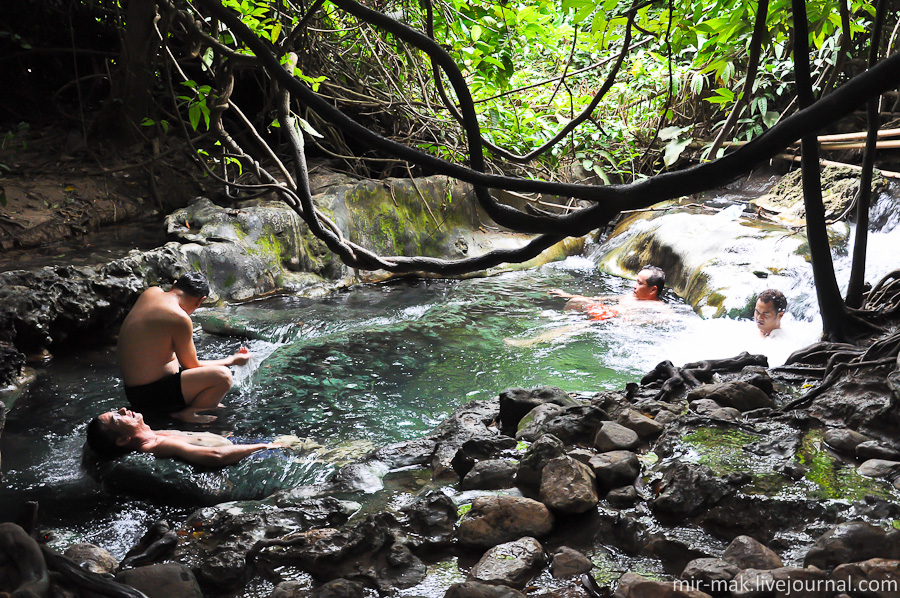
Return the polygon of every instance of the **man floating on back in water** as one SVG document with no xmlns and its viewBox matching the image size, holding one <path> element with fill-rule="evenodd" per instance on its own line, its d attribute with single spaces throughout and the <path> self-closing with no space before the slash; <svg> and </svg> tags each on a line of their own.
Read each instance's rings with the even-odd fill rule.
<svg viewBox="0 0 900 598">
<path fill-rule="evenodd" d="M 149 453 L 161 458 L 177 458 L 192 464 L 213 467 L 219 467 L 236 463 L 251 454 L 264 449 L 287 448 L 287 444 L 279 442 L 247 444 L 232 444 L 226 437 L 206 432 L 183 432 L 171 430 L 152 430 L 143 420 L 143 415 L 124 408 L 98 415 L 87 426 L 87 443 L 102 458 L 113 458 L 132 452 Z"/>
<path fill-rule="evenodd" d="M 190 316 L 202 303 L 210 291 L 206 278 L 196 272 L 190 272 L 180 277 L 168 292 L 154 286 L 144 291 L 123 322 L 118 337 L 118 360 L 128 400 L 132 407 L 148 414 L 162 414 L 193 423 L 209 423 L 216 417 L 198 413 L 222 407 L 220 400 L 232 386 L 232 374 L 228 366 L 245 365 L 252 356 L 244 347 L 230 357 L 216 360 L 198 360 L 193 339 L 193 324 Z"/>
</svg>

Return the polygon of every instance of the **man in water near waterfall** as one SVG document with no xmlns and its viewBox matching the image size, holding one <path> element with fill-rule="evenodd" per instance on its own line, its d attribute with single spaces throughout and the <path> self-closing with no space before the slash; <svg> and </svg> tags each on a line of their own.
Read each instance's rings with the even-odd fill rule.
<svg viewBox="0 0 900 598">
<path fill-rule="evenodd" d="M 153 431 L 144 421 L 142 414 L 123 408 L 96 416 L 87 426 L 87 444 L 103 458 L 114 458 L 134 451 L 152 454 L 161 458 L 177 458 L 196 465 L 217 467 L 234 464 L 253 453 L 264 449 L 286 448 L 287 444 L 277 442 L 249 444 L 233 444 L 226 437 L 207 432 L 185 432 L 170 430 Z"/>
<path fill-rule="evenodd" d="M 659 317 L 651 317 L 671 310 L 660 300 L 664 292 L 665 274 L 661 268 L 650 265 L 643 267 L 638 273 L 631 295 L 599 297 L 589 297 L 567 293 L 559 289 L 553 289 L 548 292 L 554 295 L 568 299 L 563 310 L 574 310 L 586 312 L 592 320 L 606 320 L 620 315 L 629 316 L 636 316 L 642 321 L 651 315 L 650 322 Z"/>
<path fill-rule="evenodd" d="M 759 294 L 755 306 L 754 315 L 754 319 L 761 336 L 769 338 L 775 338 L 781 334 L 781 322 L 786 310 L 787 304 L 787 300 L 783 293 L 774 289 L 768 289 Z"/>
<path fill-rule="evenodd" d="M 523 339 L 505 339 L 506 344 L 516 346 L 525 347 L 548 341 L 567 338 L 588 328 L 595 321 L 604 321 L 619 317 L 631 324 L 653 323 L 668 320 L 674 312 L 662 300 L 665 282 L 665 274 L 661 268 L 649 265 L 643 267 L 638 273 L 631 295 L 592 297 L 571 294 L 558 289 L 549 290 L 550 294 L 568 299 L 564 309 L 582 311 L 588 313 L 589 321 L 550 329 L 535 337 Z"/>
<path fill-rule="evenodd" d="M 193 339 L 193 325 L 190 315 L 198 308 L 209 293 L 209 286 L 202 274 L 191 272 L 179 277 L 168 292 L 154 286 L 144 291 L 124 320 L 119 333 L 117 355 L 127 398 L 132 407 L 147 413 L 167 415 L 190 423 L 209 423 L 216 418 L 212 415 L 202 415 L 198 413 L 222 407 L 220 400 L 232 386 L 232 374 L 228 366 L 245 365 L 252 356 L 244 346 L 236 353 L 224 359 L 202 361 L 198 359 Z"/>
</svg>

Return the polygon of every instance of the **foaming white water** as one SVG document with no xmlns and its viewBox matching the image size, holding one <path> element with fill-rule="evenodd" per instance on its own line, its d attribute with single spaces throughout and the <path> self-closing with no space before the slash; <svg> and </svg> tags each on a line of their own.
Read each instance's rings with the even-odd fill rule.
<svg viewBox="0 0 900 598">
<path fill-rule="evenodd" d="M 249 391 L 253 386 L 253 375 L 260 367 L 263 361 L 269 357 L 273 352 L 286 343 L 277 343 L 261 340 L 254 340 L 249 343 L 248 347 L 251 353 L 251 358 L 246 365 L 233 367 L 233 386 Z"/>
<path fill-rule="evenodd" d="M 592 272 L 596 271 L 597 266 L 595 262 L 592 258 L 583 256 L 570 256 L 560 261 L 544 264 L 543 268 L 567 271 L 573 271 Z"/>
<path fill-rule="evenodd" d="M 701 320 L 676 335 L 664 337 L 660 343 L 654 345 L 660 356 L 666 356 L 677 366 L 696 361 L 734 357 L 744 351 L 767 356 L 770 367 L 782 365 L 792 352 L 818 341 L 822 330 L 820 321 L 799 321 L 788 314 L 783 318 L 781 331 L 770 337 L 761 337 L 753 320 L 736 320 L 725 318 Z"/>
</svg>

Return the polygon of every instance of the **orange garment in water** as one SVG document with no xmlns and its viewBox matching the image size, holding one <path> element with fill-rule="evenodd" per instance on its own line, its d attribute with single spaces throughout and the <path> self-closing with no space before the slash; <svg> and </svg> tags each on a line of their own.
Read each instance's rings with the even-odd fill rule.
<svg viewBox="0 0 900 598">
<path fill-rule="evenodd" d="M 588 313 L 590 320 L 603 321 L 619 316 L 619 312 L 606 304 L 597 302 L 588 307 L 586 311 Z"/>
</svg>

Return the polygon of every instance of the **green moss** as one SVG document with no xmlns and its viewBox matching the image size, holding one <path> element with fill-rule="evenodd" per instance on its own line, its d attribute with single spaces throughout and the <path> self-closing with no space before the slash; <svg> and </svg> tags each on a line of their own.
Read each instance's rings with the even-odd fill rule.
<svg viewBox="0 0 900 598">
<path fill-rule="evenodd" d="M 828 451 L 824 449 L 823 433 L 817 429 L 806 433 L 796 456 L 796 461 L 807 468 L 806 479 L 814 485 L 810 496 L 822 499 L 843 499 L 852 501 L 861 500 L 867 495 L 873 495 L 892 500 L 896 499 L 883 482 L 859 475 L 854 467 L 843 463 Z"/>
<path fill-rule="evenodd" d="M 782 494 L 801 495 L 817 499 L 838 499 L 850 501 L 862 500 L 866 495 L 874 495 L 893 501 L 897 498 L 884 482 L 860 476 L 852 465 L 845 464 L 824 448 L 823 431 L 815 430 L 805 432 L 794 459 L 807 470 L 803 480 L 793 482 L 783 475 L 771 471 L 772 462 L 742 449 L 746 445 L 759 439 L 755 436 L 739 430 L 707 428 L 690 433 L 683 438 L 684 443 L 699 453 L 699 463 L 709 466 L 718 476 L 737 471 L 749 472 L 753 478 L 751 483 L 743 487 L 742 491 L 749 494 L 761 494 L 774 497 Z"/>
<path fill-rule="evenodd" d="M 759 439 L 758 437 L 743 431 L 735 429 L 703 428 L 695 431 L 683 437 L 683 441 L 700 453 L 699 463 L 710 467 L 718 476 L 736 471 L 746 471 L 752 469 L 753 463 L 756 459 L 754 455 L 742 450 L 743 446 Z"/>
<path fill-rule="evenodd" d="M 233 287 L 232 286 L 237 283 L 237 279 L 235 275 L 233 273 L 229 273 L 229 274 L 224 282 L 224 286 L 227 288 Z"/>
</svg>

